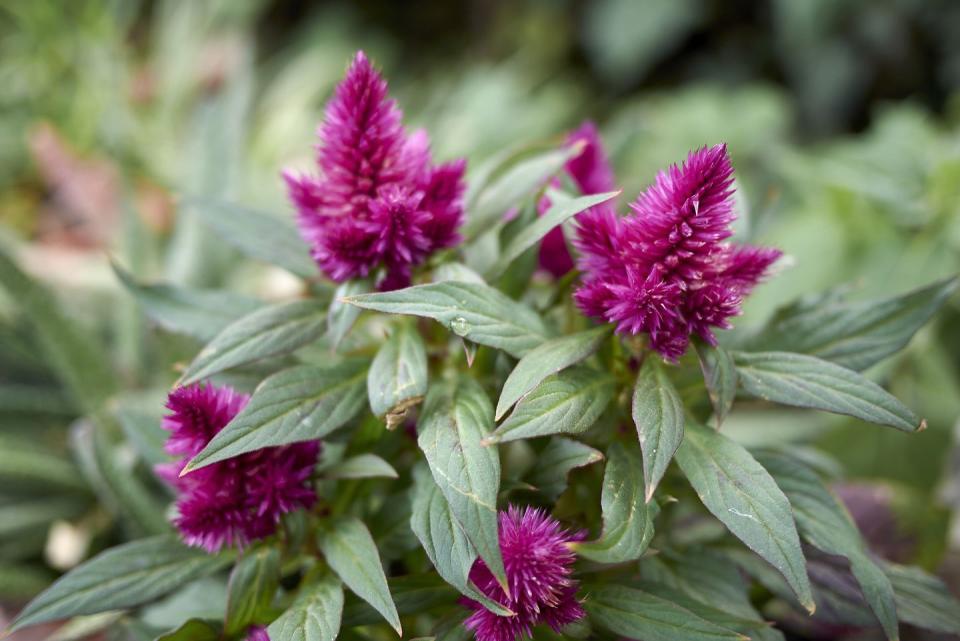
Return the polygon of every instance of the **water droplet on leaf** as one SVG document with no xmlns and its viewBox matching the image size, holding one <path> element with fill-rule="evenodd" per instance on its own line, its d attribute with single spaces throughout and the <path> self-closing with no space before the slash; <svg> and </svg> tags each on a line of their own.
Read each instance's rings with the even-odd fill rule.
<svg viewBox="0 0 960 641">
<path fill-rule="evenodd" d="M 469 333 L 471 328 L 469 323 L 464 317 L 455 317 L 450 323 L 450 328 L 452 332 L 459 336 L 464 337 Z"/>
</svg>

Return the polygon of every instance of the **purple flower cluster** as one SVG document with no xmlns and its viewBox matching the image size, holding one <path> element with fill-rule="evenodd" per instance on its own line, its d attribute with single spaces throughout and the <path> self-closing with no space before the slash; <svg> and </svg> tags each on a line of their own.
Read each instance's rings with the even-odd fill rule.
<svg viewBox="0 0 960 641">
<path fill-rule="evenodd" d="M 510 592 L 508 598 L 484 562 L 478 558 L 471 569 L 470 579 L 486 596 L 514 612 L 515 616 L 500 616 L 491 612 L 478 602 L 464 598 L 462 602 L 474 611 L 465 623 L 467 628 L 474 631 L 477 641 L 514 641 L 532 636 L 532 627 L 544 623 L 556 631 L 586 615 L 576 598 L 577 582 L 570 577 L 575 556 L 567 544 L 583 539 L 584 534 L 568 532 L 540 509 L 511 507 L 499 514 L 499 541 Z"/>
<path fill-rule="evenodd" d="M 581 216 L 575 245 L 581 253 L 579 264 L 585 280 L 575 293 L 576 304 L 588 315 L 616 324 L 618 333 L 648 333 L 651 347 L 672 362 L 686 351 L 691 335 L 697 335 L 712 345 L 717 343 L 712 328 L 730 328 L 729 318 L 739 315 L 743 298 L 758 284 L 782 253 L 775 249 L 735 245 L 725 242 L 732 234 L 730 226 L 735 217 L 733 209 L 733 169 L 724 144 L 691 152 L 684 164 L 659 173 L 655 182 L 631 206 L 635 213 L 621 219 L 609 208 Z"/>
<path fill-rule="evenodd" d="M 337 282 L 365 276 L 382 266 L 386 271 L 380 289 L 393 289 L 409 284 L 413 266 L 421 263 L 434 251 L 455 245 L 459 240 L 457 230 L 463 219 L 464 159 L 434 166 L 427 134 L 421 130 L 408 135 L 402 126 L 402 112 L 388 94 L 388 85 L 362 52 L 358 52 L 327 108 L 319 134 L 321 142 L 318 148 L 319 176 L 284 173 L 290 197 L 296 207 L 300 232 L 311 248 L 311 254 L 328 277 Z"/>
<path fill-rule="evenodd" d="M 273 533 L 282 514 L 314 504 L 317 495 L 307 482 L 319 457 L 320 441 L 315 441 L 262 449 L 209 465 L 181 476 L 186 463 L 206 446 L 214 436 L 236 416 L 248 401 L 248 397 L 229 388 L 198 384 L 175 389 L 169 394 L 166 406 L 170 413 L 163 420 L 163 428 L 170 432 L 164 449 L 178 459 L 157 467 L 157 474 L 177 490 L 177 507 L 179 514 L 174 521 L 186 543 L 214 552 L 226 545 L 244 545 Z"/>
<path fill-rule="evenodd" d="M 582 151 L 566 163 L 565 171 L 582 195 L 600 194 L 616 189 L 615 178 L 601 141 L 595 124 L 586 120 L 582 125 L 569 134 L 566 141 L 567 148 L 579 143 L 583 145 Z M 541 242 L 539 257 L 540 266 L 558 278 L 573 269 L 574 263 L 567 246 L 562 229 L 558 227 L 550 231 Z M 578 216 L 585 216 L 590 212 L 614 211 L 614 204 L 608 200 L 583 212 Z M 545 197 L 538 204 L 538 212 L 543 215 L 551 204 L 549 199 Z"/>
</svg>

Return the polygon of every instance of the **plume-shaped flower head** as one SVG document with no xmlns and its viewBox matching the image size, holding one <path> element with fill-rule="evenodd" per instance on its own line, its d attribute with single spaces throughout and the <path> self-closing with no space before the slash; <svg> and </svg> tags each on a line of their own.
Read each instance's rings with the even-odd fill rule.
<svg viewBox="0 0 960 641">
<path fill-rule="evenodd" d="M 311 248 L 311 254 L 327 276 L 336 281 L 365 276 L 383 267 L 382 289 L 407 285 L 412 268 L 433 252 L 459 242 L 457 230 L 462 220 L 465 164 L 462 160 L 440 165 L 433 165 L 428 135 L 421 130 L 408 135 L 402 125 L 402 112 L 388 94 L 387 84 L 362 51 L 358 52 L 328 105 L 319 131 L 318 176 L 284 172 L 290 198 L 297 209 L 300 232 Z"/>
<path fill-rule="evenodd" d="M 782 253 L 774 249 L 736 245 L 726 242 L 732 233 L 730 226 L 735 217 L 733 206 L 733 170 L 725 144 L 693 151 L 682 166 L 673 166 L 658 175 L 655 182 L 631 206 L 633 213 L 624 219 L 608 212 L 581 219 L 575 244 L 581 253 L 580 264 L 585 280 L 575 293 L 575 300 L 586 314 L 617 324 L 618 333 L 648 333 L 651 347 L 669 360 L 675 360 L 686 351 L 692 333 L 715 345 L 714 328 L 730 328 L 729 318 L 739 315 L 743 298 L 759 283 Z"/>
<path fill-rule="evenodd" d="M 614 174 L 595 123 L 586 121 L 567 135 L 566 146 L 581 145 L 581 152 L 566 163 L 565 172 L 583 196 L 608 192 L 616 189 Z M 574 265 L 561 227 L 555 227 L 542 239 L 539 255 L 540 266 L 558 278 L 570 271 Z M 600 215 L 612 215 L 615 207 L 611 201 L 607 201 L 580 213 L 577 218 L 581 220 Z M 538 204 L 538 212 L 542 215 L 549 209 L 551 202 L 545 196 Z"/>
<path fill-rule="evenodd" d="M 180 476 L 186 463 L 203 449 L 244 407 L 249 398 L 226 387 L 216 387 L 205 383 L 176 388 L 169 394 L 166 407 L 171 412 L 163 419 L 162 427 L 170 433 L 164 449 L 177 459 L 157 467 L 157 474 L 177 490 L 177 515 L 175 523 L 187 543 L 215 552 L 225 545 L 243 545 L 273 533 L 282 514 L 314 504 L 316 494 L 308 483 L 320 451 L 320 441 L 312 441 L 279 447 L 269 447 L 211 464 Z"/>
<path fill-rule="evenodd" d="M 576 598 L 577 583 L 571 577 L 575 556 L 567 544 L 583 539 L 584 533 L 565 531 L 559 523 L 539 509 L 511 507 L 499 513 L 499 542 L 511 595 L 507 597 L 485 563 L 479 559 L 474 563 L 469 578 L 486 596 L 514 612 L 516 616 L 500 616 L 490 611 L 478 602 L 464 598 L 462 602 L 474 611 L 465 623 L 467 628 L 474 631 L 477 641 L 511 641 L 531 637 L 533 626 L 544 623 L 556 631 L 564 626 L 583 617 L 585 613 Z"/>
</svg>

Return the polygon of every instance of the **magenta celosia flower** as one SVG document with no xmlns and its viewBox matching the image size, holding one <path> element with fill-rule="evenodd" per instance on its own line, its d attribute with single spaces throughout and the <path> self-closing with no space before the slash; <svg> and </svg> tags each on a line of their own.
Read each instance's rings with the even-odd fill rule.
<svg viewBox="0 0 960 641">
<path fill-rule="evenodd" d="M 296 207 L 301 234 L 311 247 L 311 254 L 327 276 L 336 281 L 365 276 L 383 267 L 382 290 L 408 285 L 412 269 L 434 251 L 454 245 L 459 241 L 457 230 L 462 221 L 465 160 L 433 165 L 428 135 L 421 130 L 408 135 L 402 126 L 402 112 L 389 97 L 387 84 L 363 53 L 359 51 L 327 107 L 319 134 L 321 141 L 318 150 L 319 176 L 284 173 L 290 197 Z"/>
<path fill-rule="evenodd" d="M 511 507 L 499 514 L 499 541 L 511 595 L 507 597 L 497 581 L 482 560 L 478 559 L 471 568 L 470 579 L 486 596 L 514 612 L 516 616 L 497 616 L 475 601 L 465 598 L 461 601 L 474 611 L 465 623 L 467 628 L 474 631 L 477 641 L 510 641 L 530 637 L 534 626 L 544 622 L 557 632 L 564 626 L 583 617 L 585 613 L 576 598 L 577 582 L 570 578 L 575 557 L 567 544 L 584 538 L 583 532 L 572 533 L 563 529 L 557 521 L 539 509 Z"/>
<path fill-rule="evenodd" d="M 244 641 L 270 641 L 270 638 L 266 628 L 262 626 L 255 625 L 249 627 Z"/>
<path fill-rule="evenodd" d="M 656 181 L 631 206 L 635 213 L 620 219 L 611 210 L 594 211 L 580 218 L 575 246 L 582 252 L 579 262 L 585 280 L 575 293 L 575 301 L 586 314 L 617 324 L 618 333 L 648 333 L 651 347 L 669 360 L 675 360 L 686 351 L 692 333 L 715 345 L 714 328 L 730 328 L 729 318 L 739 315 L 743 298 L 758 284 L 782 253 L 775 249 L 733 245 L 724 241 L 732 235 L 730 224 L 733 220 L 733 169 L 724 144 L 692 152 L 683 165 L 658 174 Z"/>
<path fill-rule="evenodd" d="M 249 398 L 226 387 L 198 384 L 175 389 L 169 394 L 166 406 L 170 413 L 163 420 L 163 428 L 170 433 L 164 449 L 178 459 L 157 467 L 157 474 L 178 490 L 176 524 L 186 543 L 214 552 L 226 545 L 243 545 L 273 533 L 282 514 L 314 504 L 317 496 L 308 483 L 320 451 L 320 441 L 314 441 L 262 449 L 209 465 L 181 476 L 186 463 L 203 449 L 217 433 L 227 425 L 246 404 Z"/>
<path fill-rule="evenodd" d="M 569 134 L 566 141 L 568 148 L 578 143 L 583 145 L 582 152 L 567 162 L 565 171 L 582 195 L 592 195 L 612 191 L 616 188 L 614 175 L 596 127 L 591 121 L 585 121 L 581 126 Z M 558 278 L 570 271 L 575 266 L 560 226 L 550 231 L 542 240 L 539 255 L 540 266 Z M 578 216 L 583 216 L 590 212 L 608 211 L 613 214 L 614 208 L 613 202 L 607 201 L 583 212 Z M 547 211 L 551 203 L 545 196 L 538 204 L 538 212 L 541 216 Z"/>
</svg>

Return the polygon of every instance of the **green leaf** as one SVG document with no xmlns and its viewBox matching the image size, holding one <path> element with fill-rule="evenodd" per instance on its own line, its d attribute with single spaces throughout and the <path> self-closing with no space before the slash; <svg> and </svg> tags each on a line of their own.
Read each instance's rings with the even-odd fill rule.
<svg viewBox="0 0 960 641">
<path fill-rule="evenodd" d="M 363 308 L 388 313 L 412 315 L 434 319 L 458 336 L 476 343 L 501 349 L 519 358 L 548 338 L 548 331 L 540 317 L 529 307 L 506 296 L 496 289 L 486 285 L 453 281 L 414 286 L 400 290 L 353 296 L 345 299 L 348 303 Z"/>
<path fill-rule="evenodd" d="M 412 494 L 412 511 L 410 519 L 410 526 L 437 572 L 445 581 L 470 598 L 482 603 L 490 610 L 505 616 L 514 614 L 482 594 L 468 579 L 470 570 L 477 557 L 477 553 L 460 524 L 454 516 L 447 501 L 425 466 L 419 465 L 413 469 L 414 484 Z"/>
<path fill-rule="evenodd" d="M 750 395 L 790 406 L 815 409 L 847 415 L 877 424 L 890 426 L 905 431 L 917 431 L 925 428 L 925 421 L 921 421 L 911 410 L 879 386 L 853 371 L 815 357 L 784 352 L 738 353 L 733 354 L 741 384 Z"/>
<path fill-rule="evenodd" d="M 385 478 L 398 478 L 397 472 L 391 465 L 381 458 L 373 454 L 365 453 L 344 460 L 324 470 L 324 474 L 327 478 L 338 479 Z"/>
<path fill-rule="evenodd" d="M 207 198 L 191 197 L 184 200 L 184 206 L 193 212 L 221 238 L 249 256 L 280 267 L 305 278 L 314 278 L 318 276 L 318 268 L 310 257 L 308 247 L 287 217 L 275 215 L 230 203 Z"/>
<path fill-rule="evenodd" d="M 28 626 L 82 614 L 91 614 L 141 605 L 162 596 L 191 581 L 212 573 L 226 566 L 232 560 L 232 554 L 211 555 L 201 550 L 186 547 L 171 536 L 158 536 L 128 543 L 109 549 L 70 571 L 27 605 L 12 624 L 11 631 Z"/>
<path fill-rule="evenodd" d="M 519 361 L 504 383 L 497 405 L 495 418 L 499 421 L 510 408 L 549 376 L 556 373 L 589 357 L 609 335 L 611 330 L 609 326 L 605 326 L 550 340 L 533 349 Z"/>
<path fill-rule="evenodd" d="M 38 486 L 48 490 L 55 489 L 82 493 L 87 489 L 77 484 L 78 472 L 77 467 L 64 456 L 59 456 L 43 447 L 38 442 L 0 433 L 0 485 L 10 484 Z"/>
<path fill-rule="evenodd" d="M 476 272 L 462 263 L 456 262 L 448 262 L 440 265 L 433 270 L 432 277 L 433 282 L 455 281 L 482 284 L 486 284 L 486 281 Z"/>
<path fill-rule="evenodd" d="M 494 268 L 488 276 L 489 280 L 494 281 L 505 272 L 512 262 L 518 258 L 528 249 L 532 247 L 553 229 L 575 215 L 592 207 L 607 201 L 619 195 L 620 190 L 606 193 L 583 196 L 577 198 L 559 197 L 556 193 L 551 197 L 552 202 L 551 207 L 542 216 L 538 216 L 515 236 L 510 241 L 504 249 Z"/>
<path fill-rule="evenodd" d="M 365 392 L 366 362 L 360 358 L 329 366 L 301 365 L 281 371 L 265 379 L 256 389 L 250 400 L 241 412 L 209 442 L 205 448 L 186 466 L 185 471 L 191 471 L 209 464 L 262 448 L 321 438 L 342 426 L 363 409 Z"/>
<path fill-rule="evenodd" d="M 301 300 L 264 307 L 232 323 L 219 333 L 205 346 L 183 374 L 181 384 L 185 385 L 208 377 L 219 372 L 266 358 L 290 353 L 320 338 L 325 328 L 324 307 L 320 302 L 312 300 Z"/>
<path fill-rule="evenodd" d="M 463 231 L 464 238 L 472 239 L 500 220 L 505 212 L 544 187 L 550 178 L 562 169 L 567 161 L 581 152 L 583 148 L 575 145 L 545 152 L 518 162 L 489 183 L 478 195 L 476 206 L 470 209 Z"/>
<path fill-rule="evenodd" d="M 498 540 L 498 520 L 496 504 L 500 481 L 500 462 L 497 448 L 485 447 L 481 442 L 489 435 L 493 422 L 493 408 L 484 391 L 474 379 L 462 377 L 453 385 L 433 385 L 429 393 L 420 417 L 418 443 L 426 458 L 435 482 L 446 499 L 454 516 L 479 554 L 503 587 L 507 591 L 505 573 Z"/>
<path fill-rule="evenodd" d="M 615 634 L 648 641 L 717 641 L 721 640 L 746 641 L 750 638 L 710 622 L 679 605 L 654 594 L 633 588 L 613 585 L 591 586 L 583 605 L 594 623 Z"/>
<path fill-rule="evenodd" d="M 903 566 L 891 563 L 884 563 L 884 570 L 891 582 L 894 590 L 898 616 L 905 622 L 926 629 L 956 635 L 960 634 L 960 602 L 952 595 L 950 590 L 942 580 L 925 572 L 919 568 Z"/>
<path fill-rule="evenodd" d="M 815 608 L 806 566 L 790 504 L 771 476 L 743 447 L 714 430 L 696 424 L 688 423 L 683 443 L 676 453 L 676 460 L 703 503 L 738 538 L 781 573 L 797 595 L 801 604 L 812 613 Z"/>
<path fill-rule="evenodd" d="M 176 629 L 172 631 L 157 637 L 156 641 L 219 641 L 222 637 L 222 631 L 218 622 L 194 618 L 186 621 Z"/>
<path fill-rule="evenodd" d="M 426 350 L 420 334 L 407 322 L 395 323 L 393 333 L 381 347 L 371 365 L 367 379 L 368 395 L 371 409 L 375 416 L 382 417 L 387 416 L 387 428 L 393 428 L 402 421 L 409 407 L 421 402 L 427 390 L 428 374 Z"/>
<path fill-rule="evenodd" d="M 550 439 L 546 446 L 537 457 L 536 463 L 527 480 L 553 503 L 567 487 L 567 477 L 573 469 L 586 466 L 600 461 L 604 458 L 602 453 L 575 440 L 558 436 Z"/>
<path fill-rule="evenodd" d="M 344 302 L 344 299 L 354 295 L 368 293 L 372 288 L 372 279 L 355 279 L 340 284 L 335 291 L 327 315 L 327 322 L 328 328 L 327 337 L 332 347 L 336 349 L 356 322 L 362 310 L 357 307 Z"/>
<path fill-rule="evenodd" d="M 757 461 L 769 471 L 790 502 L 801 534 L 814 546 L 824 553 L 843 556 L 849 560 L 852 572 L 860 585 L 865 599 L 881 624 L 888 639 L 895 640 L 899 638 L 894 593 L 890 582 L 879 566 L 871 559 L 860 534 L 842 503 L 830 491 L 818 477 L 816 473 L 801 461 L 781 453 L 765 451 L 757 455 Z"/>
<path fill-rule="evenodd" d="M 17 498 L 10 501 L 0 502 L 0 539 L 28 536 L 37 533 L 43 535 L 51 523 L 57 520 L 66 520 L 78 518 L 90 507 L 89 502 L 81 499 L 74 494 L 66 496 L 45 496 L 43 500 L 37 500 L 32 497 Z M 43 548 L 42 543 L 39 548 Z"/>
<path fill-rule="evenodd" d="M 791 309 L 777 316 L 756 336 L 747 341 L 749 351 L 787 351 L 808 354 L 857 371 L 864 370 L 905 347 L 912 337 L 936 312 L 957 288 L 957 277 L 951 277 L 896 297 L 878 301 L 856 302 L 831 301 L 825 305 Z"/>
<path fill-rule="evenodd" d="M 280 552 L 274 547 L 262 547 L 248 552 L 239 560 L 231 573 L 228 585 L 228 597 L 225 621 L 225 630 L 228 635 L 241 634 L 249 625 L 262 623 L 276 593 L 280 578 Z"/>
<path fill-rule="evenodd" d="M 103 403 L 116 389 L 116 378 L 106 357 L 108 352 L 97 337 L 89 334 L 76 322 L 65 315 L 52 294 L 44 287 L 26 275 L 6 252 L 0 249 L 0 285 L 16 303 L 34 331 L 39 344 L 60 380 L 65 384 L 77 405 L 89 412 L 98 411 Z"/>
<path fill-rule="evenodd" d="M 243 295 L 221 290 L 207 290 L 193 289 L 166 284 L 145 285 L 136 282 L 134 277 L 115 263 L 111 263 L 115 273 L 124 286 L 135 298 L 149 318 L 168 331 L 189 335 L 207 342 L 233 322 L 255 311 L 264 305 L 259 301 Z"/>
<path fill-rule="evenodd" d="M 658 510 L 656 503 L 648 504 L 645 499 L 640 451 L 633 443 L 627 446 L 615 441 L 608 449 L 601 501 L 603 520 L 603 532 L 597 541 L 573 544 L 579 555 L 596 562 L 610 564 L 638 560 L 647 548 L 654 533 L 654 518 Z"/>
<path fill-rule="evenodd" d="M 315 583 L 302 588 L 298 597 L 290 608 L 268 627 L 268 635 L 272 641 L 335 641 L 339 636 L 344 600 L 343 591 L 340 582 L 334 577 L 328 576 Z"/>
<path fill-rule="evenodd" d="M 400 616 L 421 614 L 428 610 L 440 606 L 448 606 L 456 602 L 457 592 L 433 574 L 429 574 L 413 575 L 391 578 L 388 583 Z M 356 599 L 351 599 L 344 605 L 343 626 L 350 627 L 377 624 L 380 619 L 378 614 L 367 604 Z"/>
<path fill-rule="evenodd" d="M 723 422 L 732 407 L 736 394 L 738 380 L 737 373 L 733 359 L 729 352 L 721 347 L 714 347 L 701 341 L 694 341 L 705 383 L 714 411 L 718 429 Z"/>
<path fill-rule="evenodd" d="M 613 396 L 616 382 L 611 375 L 583 366 L 566 369 L 545 379 L 515 406 L 513 411 L 486 442 L 494 443 L 562 433 L 579 434 L 590 428 L 603 413 Z"/>
<path fill-rule="evenodd" d="M 319 545 L 327 562 L 345 584 L 356 594 L 376 609 L 396 631 L 398 635 L 403 636 L 398 613 L 389 589 L 377 548 L 366 526 L 355 517 L 340 517 L 326 524 L 319 537 Z"/>
<path fill-rule="evenodd" d="M 672 458 L 683 438 L 684 414 L 683 405 L 678 393 L 661 365 L 652 357 L 647 357 L 641 367 L 633 393 L 632 416 L 638 435 L 643 457 L 643 476 L 646 501 L 650 501 Z"/>
</svg>

